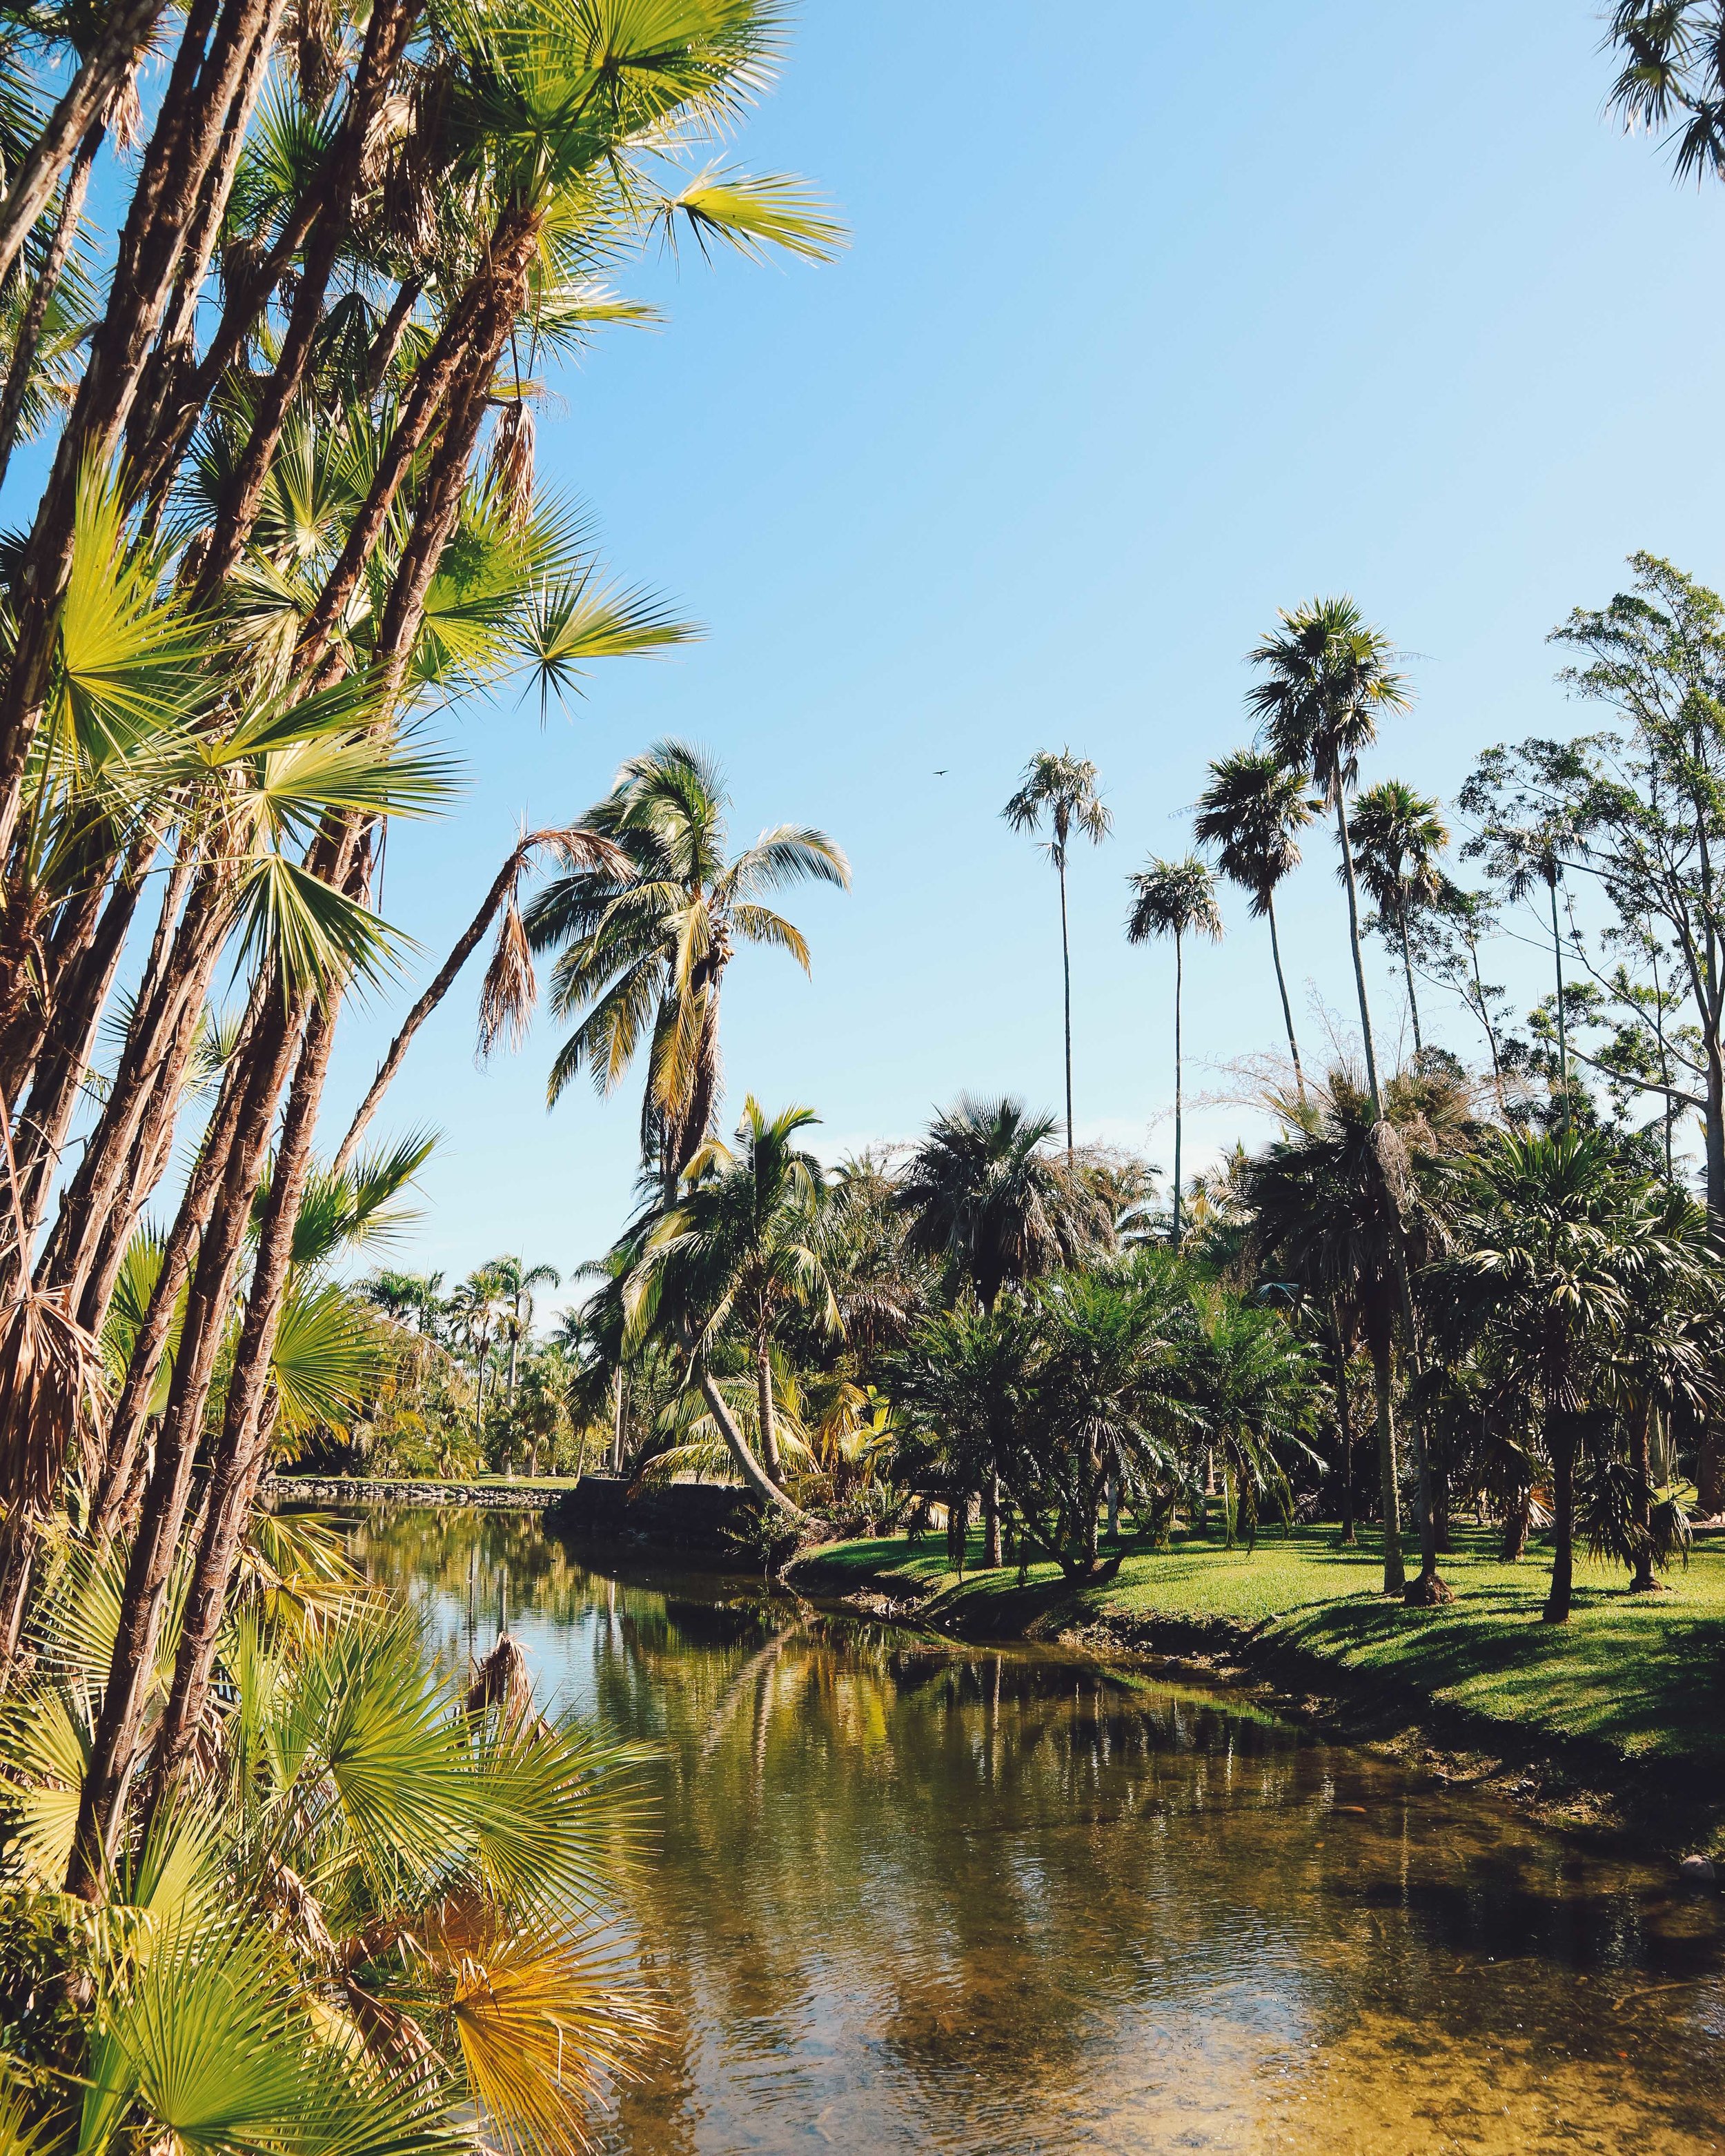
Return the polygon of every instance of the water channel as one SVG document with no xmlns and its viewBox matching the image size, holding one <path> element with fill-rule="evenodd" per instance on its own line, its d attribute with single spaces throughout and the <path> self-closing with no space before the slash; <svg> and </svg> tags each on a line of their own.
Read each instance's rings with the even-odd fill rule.
<svg viewBox="0 0 1725 2156">
<path fill-rule="evenodd" d="M 1266 1717 L 1238 1698 L 1138 1669 L 1102 1670 L 1057 1654 L 963 1647 L 817 1610 L 754 1584 L 631 1564 L 616 1577 L 578 1561 L 528 1516 L 432 1512 L 372 1517 L 356 1527 L 355 1548 L 372 1577 L 408 1594 L 451 1656 L 492 1645 L 501 1609 L 548 1697 L 649 1748 L 657 1820 L 625 1914 L 662 2002 L 667 2038 L 652 2070 L 600 2124 L 608 2156 L 704 2156 L 832 2149 L 848 2156 L 1313 2152 L 1313 2156 L 1725 2151 L 1725 1948 L 1717 1902 L 1684 1892 L 1665 1866 L 1599 1856 L 1530 1826 L 1507 1810 Z"/>
</svg>

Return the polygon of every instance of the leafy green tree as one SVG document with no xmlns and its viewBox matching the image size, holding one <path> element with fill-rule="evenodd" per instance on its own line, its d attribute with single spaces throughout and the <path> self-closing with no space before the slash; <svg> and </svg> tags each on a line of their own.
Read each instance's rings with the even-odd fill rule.
<svg viewBox="0 0 1725 2156">
<path fill-rule="evenodd" d="M 1172 863 L 1153 857 L 1145 869 L 1128 878 L 1132 896 L 1127 922 L 1127 942 L 1137 945 L 1156 937 L 1172 936 L 1175 947 L 1176 978 L 1174 1011 L 1175 1128 L 1172 1241 L 1176 1251 L 1180 1248 L 1182 1231 L 1182 1162 L 1183 1107 L 1183 1008 L 1184 938 L 1189 935 L 1201 935 L 1215 943 L 1221 940 L 1224 932 L 1211 870 L 1194 856 Z"/>
<path fill-rule="evenodd" d="M 1199 844 L 1215 849 L 1221 875 L 1249 895 L 1251 916 L 1268 920 L 1276 974 L 1297 1091 L 1303 1096 L 1305 1085 L 1280 947 L 1274 901 L 1275 891 L 1301 861 L 1299 837 L 1314 814 L 1303 773 L 1286 768 L 1271 755 L 1249 750 L 1235 752 L 1209 764 L 1209 780 L 1199 801 L 1194 833 Z"/>
<path fill-rule="evenodd" d="M 1315 1360 L 1280 1313 L 1218 1285 L 1194 1291 L 1191 1321 L 1178 1342 L 1175 1383 L 1191 1421 L 1185 1441 L 1220 1458 L 1227 1490 L 1224 1515 L 1228 1547 L 1233 1546 L 1238 1525 L 1243 1519 L 1250 1546 L 1267 1500 L 1286 1519 L 1291 1517 L 1291 1457 L 1314 1458 L 1307 1440 L 1317 1415 L 1317 1392 Z"/>
<path fill-rule="evenodd" d="M 1576 1000 L 1560 988 L 1556 1005 L 1561 1050 L 1620 1084 L 1698 1116 L 1703 1133 L 1706 1196 L 1716 1224 L 1725 1221 L 1725 945 L 1718 885 L 1725 834 L 1725 608 L 1718 596 L 1666 561 L 1642 552 L 1630 557 L 1634 585 L 1601 609 L 1576 609 L 1554 634 L 1577 658 L 1561 677 L 1575 695 L 1606 706 L 1615 723 L 1568 741 L 1534 739 L 1484 753 L 1459 798 L 1480 828 L 1471 848 L 1510 889 L 1548 885 L 1554 945 L 1586 965 L 1609 1037 L 1603 1048 L 1583 1049 L 1563 1029 Z M 1603 891 L 1617 918 L 1611 938 L 1624 963 L 1609 972 L 1572 927 L 1567 939 L 1558 932 L 1555 888 L 1568 870 L 1583 872 Z"/>
<path fill-rule="evenodd" d="M 1416 1053 L 1423 1050 L 1410 938 L 1411 921 L 1440 905 L 1449 887 L 1440 860 L 1450 842 L 1450 833 L 1438 812 L 1438 804 L 1400 781 L 1388 779 L 1359 793 L 1355 799 L 1351 829 L 1358 875 L 1378 911 L 1381 923 L 1394 933 L 1403 963 Z"/>
<path fill-rule="evenodd" d="M 1111 830 L 1111 815 L 1098 793 L 1096 766 L 1065 748 L 1060 752 L 1038 751 L 1027 766 L 1019 787 L 1001 812 L 1014 830 L 1034 834 L 1046 827 L 1050 834 L 1043 848 L 1058 873 L 1062 947 L 1066 1149 L 1070 1158 L 1074 1147 L 1070 973 L 1066 879 L 1070 844 L 1076 833 L 1100 844 Z"/>
<path fill-rule="evenodd" d="M 583 868 L 552 880 L 522 913 L 526 943 L 535 955 L 555 950 L 550 1003 L 557 1017 L 580 1019 L 553 1062 L 547 1091 L 552 1102 L 584 1067 L 602 1093 L 614 1089 L 644 1043 L 649 1066 L 642 1117 L 642 1158 L 654 1163 L 668 1199 L 710 1131 L 720 1091 L 719 1010 L 723 974 L 739 942 L 784 949 L 807 971 L 810 954 L 800 930 L 762 901 L 768 894 L 798 882 L 819 881 L 848 888 L 850 873 L 841 850 L 821 831 L 780 824 L 734 856 L 726 854 L 726 795 L 717 768 L 702 752 L 680 742 L 663 742 L 624 765 L 610 794 L 575 826 L 610 841 L 628 860 L 626 870 Z"/>
<path fill-rule="evenodd" d="M 1359 756 L 1374 742 L 1381 718 L 1408 710 L 1412 698 L 1405 678 L 1393 667 L 1393 649 L 1384 634 L 1366 623 L 1353 601 L 1346 597 L 1313 601 L 1281 613 L 1281 627 L 1264 639 L 1249 657 L 1261 675 L 1248 693 L 1248 706 L 1260 722 L 1267 750 L 1281 767 L 1310 778 L 1335 814 L 1369 1096 L 1374 1115 L 1382 1112 L 1378 1066 L 1363 970 L 1358 891 L 1345 797 L 1357 784 Z"/>
</svg>

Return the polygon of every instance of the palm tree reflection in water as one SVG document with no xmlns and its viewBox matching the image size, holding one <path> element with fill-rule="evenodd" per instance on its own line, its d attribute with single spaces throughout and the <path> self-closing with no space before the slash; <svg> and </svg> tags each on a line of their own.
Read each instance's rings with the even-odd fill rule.
<svg viewBox="0 0 1725 2156">
<path fill-rule="evenodd" d="M 470 1558 L 485 1613 L 506 1574 L 511 1625 L 543 1680 L 664 1758 L 660 1846 L 637 1881 L 634 1922 L 670 2009 L 669 2042 L 645 2084 L 625 2092 L 601 2143 L 617 2156 L 725 2156 L 739 2150 L 1019 2152 L 1317 2149 L 1366 2156 L 1465 2146 L 1495 2153 L 1651 2146 L 1682 2156 L 1710 2147 L 1725 2076 L 1725 2011 L 1716 1905 L 1683 1902 L 1656 1874 L 1577 1854 L 1489 1804 L 1418 1782 L 1368 1755 L 1310 1740 L 1245 1704 L 1142 1671 L 1103 1671 L 1065 1656 L 968 1649 L 819 1612 L 750 1581 L 589 1573 L 526 1518 L 401 1514 L 360 1531 L 373 1576 L 410 1589 L 453 1653 L 465 1653 Z"/>
</svg>

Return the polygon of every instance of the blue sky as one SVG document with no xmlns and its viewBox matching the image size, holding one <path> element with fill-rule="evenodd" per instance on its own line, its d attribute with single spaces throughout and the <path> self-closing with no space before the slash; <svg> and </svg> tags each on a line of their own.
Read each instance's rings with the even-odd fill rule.
<svg viewBox="0 0 1725 2156">
<path fill-rule="evenodd" d="M 662 734 L 698 739 L 725 763 L 740 838 L 784 818 L 824 825 L 850 853 L 855 889 L 790 898 L 815 952 L 812 983 L 779 954 L 743 952 L 727 975 L 723 1032 L 730 1094 L 816 1106 L 828 1148 L 908 1135 L 962 1088 L 1014 1091 L 1053 1108 L 1060 1087 L 1058 923 L 1053 875 L 998 814 L 1031 751 L 1068 742 L 1101 766 L 1117 829 L 1072 875 L 1078 1124 L 1170 1160 L 1172 955 L 1123 945 L 1124 876 L 1149 853 L 1179 853 L 1206 760 L 1245 740 L 1243 654 L 1284 603 L 1345 588 L 1403 647 L 1420 698 L 1369 767 L 1450 796 L 1481 745 L 1572 724 L 1544 635 L 1573 604 L 1606 599 L 1638 546 L 1718 582 L 1722 200 L 1676 187 L 1656 147 L 1604 121 L 1597 12 L 1574 0 L 1235 0 L 1229 8 L 1023 0 L 823 0 L 805 8 L 781 85 L 738 143 L 737 162 L 807 174 L 843 212 L 852 245 L 833 266 L 647 262 L 625 283 L 668 311 L 661 332 L 616 334 L 562 379 L 540 428 L 542 472 L 588 505 L 619 573 L 658 587 L 708 626 L 705 642 L 666 661 L 613 666 L 542 732 L 533 701 L 470 706 L 453 728 L 472 781 L 452 819 L 392 836 L 383 905 L 437 958 L 468 916 L 521 822 L 567 819 L 603 791 L 620 758 Z M 381 1127 L 434 1122 L 445 1133 L 408 1259 L 456 1273 L 506 1248 L 567 1267 L 603 1248 L 625 1210 L 634 1169 L 637 1091 L 543 1105 L 552 1030 L 480 1074 L 470 1058 L 476 966 L 414 1050 Z M 1262 1126 L 1228 1068 L 1279 1038 L 1266 938 L 1230 897 L 1228 945 L 1188 968 L 1190 1159 Z M 1312 1055 L 1349 994 L 1341 900 L 1321 836 L 1283 907 L 1284 946 Z M 326 1122 L 338 1130 L 397 1015 L 383 999 L 347 1025 Z M 1403 1002 L 1380 957 L 1371 976 L 1381 1029 L 1394 1039 Z M 1434 1008 L 1432 1031 L 1475 1056 L 1466 1019 Z"/>
</svg>

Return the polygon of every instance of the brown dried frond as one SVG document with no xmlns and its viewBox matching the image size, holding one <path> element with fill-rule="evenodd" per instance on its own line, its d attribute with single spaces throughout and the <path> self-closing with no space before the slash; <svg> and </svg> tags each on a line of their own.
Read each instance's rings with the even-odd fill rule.
<svg viewBox="0 0 1725 2156">
<path fill-rule="evenodd" d="M 534 494 L 536 427 L 531 408 L 519 396 L 506 404 L 498 418 L 492 438 L 489 469 L 489 480 L 507 517 L 514 523 L 524 523 L 531 512 Z"/>
<path fill-rule="evenodd" d="M 302 95 L 309 105 L 319 110 L 326 104 L 339 77 L 344 59 L 340 13 L 333 0 L 298 0 L 290 34 L 295 66 Z"/>
<path fill-rule="evenodd" d="M 75 1448 L 85 1466 L 91 1465 L 96 1424 L 107 1395 L 101 1343 L 77 1321 L 67 1306 L 69 1289 L 42 1293 L 28 1282 L 0 1311 L 0 1501 L 9 1515 L 17 1506 L 33 1512 L 49 1506 L 56 1494 L 69 1454 Z"/>
<path fill-rule="evenodd" d="M 531 1713 L 531 1682 L 524 1652 L 513 1637 L 506 1632 L 489 1655 L 472 1665 L 471 1679 L 464 1705 L 469 1715 L 480 1715 L 495 1707 L 511 1724 L 518 1724 Z"/>
<path fill-rule="evenodd" d="M 136 85 L 137 68 L 134 64 L 115 87 L 102 110 L 102 123 L 107 137 L 115 151 L 123 153 L 130 149 L 138 138 L 142 120 L 141 105 Z"/>
<path fill-rule="evenodd" d="M 511 1048 L 518 1047 L 525 1035 L 537 998 L 531 950 L 515 895 L 512 890 L 500 917 L 495 946 L 481 987 L 479 1017 L 479 1060 L 483 1062 L 492 1053 L 500 1040 L 506 1039 Z"/>
</svg>

